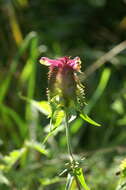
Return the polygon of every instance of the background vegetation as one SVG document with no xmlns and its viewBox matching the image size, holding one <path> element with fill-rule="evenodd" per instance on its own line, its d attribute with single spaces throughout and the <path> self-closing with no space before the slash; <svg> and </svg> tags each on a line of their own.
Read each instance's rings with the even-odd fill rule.
<svg viewBox="0 0 126 190">
<path fill-rule="evenodd" d="M 120 176 L 116 175 L 119 170 L 120 161 L 126 157 L 126 113 L 126 49 L 126 42 L 122 42 L 126 39 L 126 0 L 64 0 L 60 1 L 52 0 L 34 0 L 0 0 L 0 10 L 1 14 L 0 21 L 0 45 L 1 49 L 0 58 L 0 190 L 29 190 L 33 189 L 42 190 L 63 190 L 65 187 L 66 174 L 60 177 L 57 176 L 64 170 L 64 165 L 67 160 L 66 141 L 65 132 L 61 126 L 54 135 L 50 137 L 44 148 L 41 144 L 48 132 L 48 127 L 49 119 L 38 111 L 38 106 L 35 106 L 35 102 L 27 101 L 30 99 L 37 101 L 47 100 L 46 93 L 48 68 L 40 65 L 38 60 L 42 56 L 46 56 L 52 58 L 68 55 L 81 57 L 82 63 L 82 69 L 85 73 L 82 78 L 85 85 L 86 102 L 89 104 L 85 108 L 85 112 L 89 114 L 95 121 L 101 123 L 102 127 L 93 127 L 85 123 L 79 118 L 72 122 L 71 129 L 73 150 L 77 159 L 86 158 L 82 163 L 87 182 L 92 189 L 97 190 L 113 190 L 118 188 Z M 108 52 L 116 47 L 115 51 Z M 21 98 L 23 96 L 28 98 Z"/>
</svg>

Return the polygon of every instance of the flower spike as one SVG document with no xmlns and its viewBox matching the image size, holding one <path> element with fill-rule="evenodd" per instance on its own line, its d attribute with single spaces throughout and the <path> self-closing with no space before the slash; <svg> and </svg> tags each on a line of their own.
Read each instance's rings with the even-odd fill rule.
<svg viewBox="0 0 126 190">
<path fill-rule="evenodd" d="M 81 72 L 81 61 L 79 57 L 75 57 L 74 60 L 67 56 L 56 59 L 50 59 L 46 57 L 42 57 L 40 60 L 40 63 L 44 65 L 49 66 L 48 85 L 48 95 L 49 101 L 61 106 L 65 108 L 65 107 L 69 108 L 73 108 L 76 110 L 80 109 L 85 105 L 84 98 L 84 91 L 83 86 L 81 83 L 77 74 L 79 72 Z"/>
</svg>

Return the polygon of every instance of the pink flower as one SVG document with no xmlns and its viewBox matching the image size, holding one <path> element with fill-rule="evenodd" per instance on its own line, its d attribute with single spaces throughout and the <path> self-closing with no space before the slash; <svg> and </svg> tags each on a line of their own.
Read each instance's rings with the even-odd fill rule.
<svg viewBox="0 0 126 190">
<path fill-rule="evenodd" d="M 81 66 L 81 61 L 79 57 L 75 57 L 74 59 L 69 59 L 71 58 L 66 56 L 61 58 L 55 59 L 50 59 L 46 57 L 42 57 L 40 60 L 40 63 L 44 65 L 49 66 L 48 89 L 48 95 L 49 101 L 54 103 L 63 107 L 76 108 L 80 106 L 81 104 L 83 107 L 84 103 L 84 92 L 83 87 L 81 83 L 77 74 L 77 73 L 82 71 L 80 70 Z"/>
<path fill-rule="evenodd" d="M 46 57 L 42 57 L 40 60 L 40 63 L 47 66 L 62 68 L 65 67 L 69 67 L 74 70 L 79 71 L 80 71 L 81 66 L 81 62 L 79 57 L 75 57 L 74 59 L 70 59 L 70 57 L 66 56 L 61 58 L 55 59 L 50 59 Z"/>
</svg>

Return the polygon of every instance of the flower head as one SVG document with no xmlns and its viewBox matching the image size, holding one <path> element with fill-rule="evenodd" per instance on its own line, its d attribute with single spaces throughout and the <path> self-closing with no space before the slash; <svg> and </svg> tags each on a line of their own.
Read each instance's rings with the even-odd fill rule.
<svg viewBox="0 0 126 190">
<path fill-rule="evenodd" d="M 46 65 L 46 66 L 55 67 L 61 68 L 66 67 L 68 67 L 74 70 L 79 71 L 80 71 L 81 66 L 81 62 L 79 57 L 75 57 L 74 59 L 70 59 L 70 57 L 66 56 L 61 58 L 55 59 L 51 59 L 44 57 L 43 56 L 40 60 L 40 63 Z"/>
<path fill-rule="evenodd" d="M 48 88 L 48 94 L 49 100 L 50 102 L 54 102 L 59 105 L 65 107 L 72 107 L 76 108 L 80 106 L 84 105 L 84 92 L 83 87 L 81 83 L 77 74 L 79 72 L 81 72 L 81 62 L 79 57 L 74 57 L 76 58 L 72 59 L 69 57 L 66 56 L 61 58 L 55 59 L 50 59 L 46 57 L 42 57 L 40 60 L 40 63 L 44 65 L 49 66 Z"/>
</svg>

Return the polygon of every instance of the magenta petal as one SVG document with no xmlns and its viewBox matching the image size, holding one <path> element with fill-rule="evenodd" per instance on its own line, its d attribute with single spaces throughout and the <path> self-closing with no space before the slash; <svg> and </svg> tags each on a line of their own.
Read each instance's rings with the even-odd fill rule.
<svg viewBox="0 0 126 190">
<path fill-rule="evenodd" d="M 62 57 L 58 59 L 60 61 L 65 64 L 66 63 L 69 61 L 69 57 L 65 56 L 66 57 Z"/>
<path fill-rule="evenodd" d="M 40 63 L 47 66 L 54 66 L 59 67 L 63 65 L 62 61 L 59 59 L 50 59 L 46 57 L 43 57 L 40 59 Z"/>
<path fill-rule="evenodd" d="M 55 67 L 59 67 L 59 68 L 68 66 L 72 68 L 70 69 L 73 69 L 79 71 L 81 66 L 81 62 L 79 57 L 75 57 L 74 59 L 70 59 L 70 57 L 66 56 L 64 57 L 63 57 L 56 59 L 50 59 L 46 57 L 42 57 L 40 60 L 40 63 L 45 65 L 48 66 Z"/>
<path fill-rule="evenodd" d="M 40 63 L 44 65 L 49 66 L 51 65 L 50 61 L 51 60 L 45 57 L 41 57 L 40 62 Z"/>
</svg>

